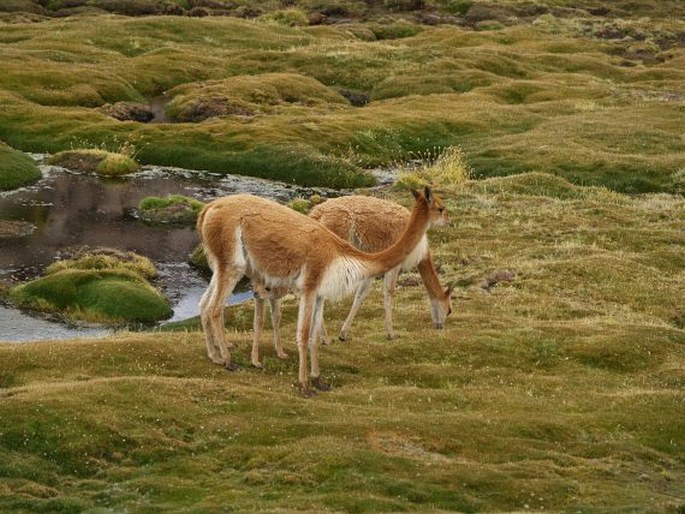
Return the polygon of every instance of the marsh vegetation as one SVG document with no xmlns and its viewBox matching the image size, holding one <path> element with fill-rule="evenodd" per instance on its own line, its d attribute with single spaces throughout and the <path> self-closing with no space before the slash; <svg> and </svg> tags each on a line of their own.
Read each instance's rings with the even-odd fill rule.
<svg viewBox="0 0 685 514">
<path fill-rule="evenodd" d="M 170 324 L 162 332 L 122 333 L 105 338 L 0 345 L 0 510 L 33 512 L 282 510 L 337 511 L 480 511 L 681 512 L 685 506 L 684 416 L 685 358 L 685 162 L 685 9 L 680 1 L 444 1 L 284 2 L 136 0 L 10 1 L 0 17 L 0 140 L 0 158 L 29 163 L 19 151 L 57 152 L 85 148 L 128 153 L 140 162 L 282 179 L 291 183 L 340 187 L 373 185 L 370 168 L 391 166 L 404 172 L 404 185 L 434 182 L 454 222 L 428 234 L 442 281 L 457 284 L 452 313 L 443 331 L 433 331 L 424 291 L 416 273 L 403 274 L 395 298 L 396 342 L 386 340 L 381 285 L 376 285 L 360 312 L 352 341 L 322 348 L 321 361 L 334 390 L 305 401 L 289 385 L 297 375 L 297 360 L 279 361 L 272 353 L 269 330 L 263 338 L 264 371 L 250 369 L 252 304 L 228 307 L 225 321 L 241 372 L 228 373 L 208 362 L 198 318 Z M 282 327 L 287 352 L 294 354 L 297 299 L 285 297 Z M 327 325 L 335 331 L 349 310 L 350 300 L 327 306 Z M 407 191 L 385 186 L 370 192 L 409 206 Z"/>
</svg>

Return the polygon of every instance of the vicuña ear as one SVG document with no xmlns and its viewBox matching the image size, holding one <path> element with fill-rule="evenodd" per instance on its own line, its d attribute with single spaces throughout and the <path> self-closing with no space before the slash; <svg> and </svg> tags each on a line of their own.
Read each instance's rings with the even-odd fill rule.
<svg viewBox="0 0 685 514">
<path fill-rule="evenodd" d="M 455 287 L 455 285 L 453 282 L 449 282 L 445 290 L 445 294 L 447 297 L 451 296 L 452 293 Z"/>
<path fill-rule="evenodd" d="M 427 186 L 425 186 L 424 191 L 424 195 L 427 203 L 430 204 L 432 203 L 432 193 L 431 189 Z"/>
<path fill-rule="evenodd" d="M 411 190 L 410 190 L 414 198 L 417 199 L 419 198 L 420 194 L 418 191 L 412 188 Z"/>
</svg>

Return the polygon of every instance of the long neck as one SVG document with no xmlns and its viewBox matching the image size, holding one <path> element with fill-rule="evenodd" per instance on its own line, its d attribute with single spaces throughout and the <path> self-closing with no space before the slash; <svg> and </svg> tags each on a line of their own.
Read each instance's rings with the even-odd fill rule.
<svg viewBox="0 0 685 514">
<path fill-rule="evenodd" d="M 384 274 L 404 261 L 420 242 L 425 234 L 429 226 L 429 219 L 428 206 L 424 199 L 422 199 L 416 202 L 404 231 L 400 237 L 394 244 L 382 251 L 370 254 L 362 254 L 362 260 L 368 272 L 367 277 L 372 277 Z"/>
<path fill-rule="evenodd" d="M 417 264 L 419 273 L 430 298 L 442 299 L 445 295 L 441 285 L 431 257 L 430 252 Z"/>
</svg>

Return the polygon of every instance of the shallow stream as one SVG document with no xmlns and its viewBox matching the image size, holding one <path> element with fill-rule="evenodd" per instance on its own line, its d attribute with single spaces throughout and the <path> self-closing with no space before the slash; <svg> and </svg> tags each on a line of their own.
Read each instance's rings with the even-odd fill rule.
<svg viewBox="0 0 685 514">
<path fill-rule="evenodd" d="M 138 220 L 136 208 L 141 199 L 149 196 L 184 195 L 206 202 L 221 196 L 244 192 L 271 198 L 283 202 L 317 193 L 327 195 L 327 191 L 299 187 L 277 182 L 233 175 L 223 176 L 168 167 L 146 166 L 133 176 L 122 179 L 103 179 L 97 176 L 74 173 L 62 168 L 44 164 L 46 155 L 34 155 L 44 177 L 31 187 L 0 194 L 0 220 L 30 222 L 35 228 L 29 236 L 0 239 L 0 281 L 15 283 L 39 276 L 45 267 L 59 257 L 61 251 L 74 246 L 107 247 L 136 252 L 153 260 L 160 271 L 157 283 L 170 300 L 174 309 L 173 322 L 198 315 L 197 303 L 207 283 L 188 263 L 188 255 L 199 242 L 194 228 L 169 225 L 151 225 Z M 71 327 L 22 313 L 13 308 L 0 306 L 0 341 L 24 341 L 101 335 L 109 332 L 101 327 Z M 229 302 L 244 301 L 252 297 L 250 292 L 240 290 Z"/>
</svg>

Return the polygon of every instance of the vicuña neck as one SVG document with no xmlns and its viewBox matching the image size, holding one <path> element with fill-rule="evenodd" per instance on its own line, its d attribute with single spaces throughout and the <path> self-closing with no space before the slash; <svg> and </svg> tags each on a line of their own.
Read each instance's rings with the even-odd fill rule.
<svg viewBox="0 0 685 514">
<path fill-rule="evenodd" d="M 440 299 L 445 295 L 441 285 L 431 257 L 430 252 L 417 264 L 419 273 L 429 296 L 432 298 Z"/>
<path fill-rule="evenodd" d="M 403 262 L 420 242 L 428 229 L 429 223 L 429 219 L 428 206 L 425 199 L 421 198 L 416 203 L 412 211 L 408 222 L 401 236 L 394 244 L 382 251 L 371 254 L 366 254 L 362 260 L 365 266 L 368 270 L 368 277 L 373 277 L 383 274 Z"/>
</svg>

